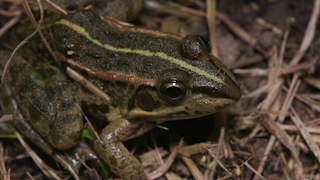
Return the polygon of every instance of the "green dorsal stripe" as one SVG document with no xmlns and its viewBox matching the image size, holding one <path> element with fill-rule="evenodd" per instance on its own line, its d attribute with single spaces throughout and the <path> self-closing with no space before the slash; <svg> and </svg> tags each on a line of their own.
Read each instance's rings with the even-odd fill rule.
<svg viewBox="0 0 320 180">
<path fill-rule="evenodd" d="M 99 41 L 90 36 L 88 32 L 82 27 L 76 24 L 74 24 L 67 20 L 63 19 L 62 19 L 54 23 L 57 24 L 61 24 L 66 26 L 72 29 L 97 45 L 109 50 L 112 51 L 127 53 L 133 53 L 142 55 L 147 56 L 155 56 L 159 57 L 163 59 L 179 65 L 184 68 L 188 69 L 200 75 L 204 76 L 209 79 L 211 79 L 219 83 L 225 84 L 224 81 L 213 75 L 197 67 L 191 65 L 185 62 L 184 61 L 168 55 L 162 52 L 151 52 L 147 50 L 134 49 L 126 48 L 117 48 L 108 44 L 103 44 Z"/>
</svg>

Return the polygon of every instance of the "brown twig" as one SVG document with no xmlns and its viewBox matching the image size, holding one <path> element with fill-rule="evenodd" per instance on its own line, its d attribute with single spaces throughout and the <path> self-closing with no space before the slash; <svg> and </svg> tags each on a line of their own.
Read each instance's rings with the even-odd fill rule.
<svg viewBox="0 0 320 180">
<path fill-rule="evenodd" d="M 15 135 L 21 144 L 24 148 L 29 154 L 30 156 L 37 165 L 41 170 L 48 178 L 53 179 L 59 180 L 61 179 L 55 171 L 49 166 L 44 162 L 42 160 L 30 147 L 24 140 L 18 131 L 15 130 Z M 10 128 L 14 129 L 13 127 Z"/>
<path fill-rule="evenodd" d="M 211 53 L 215 56 L 219 58 L 218 49 L 216 38 L 216 0 L 207 0 L 207 13 L 206 15 L 209 28 L 210 38 L 211 49 Z"/>
<path fill-rule="evenodd" d="M 8 22 L 3 26 L 1 27 L 0 32 L 0 37 L 1 37 L 12 27 L 18 22 L 21 16 L 22 12 L 21 10 L 17 10 L 11 13 L 14 14 L 14 17 Z"/>
<path fill-rule="evenodd" d="M 292 60 L 291 60 L 289 65 L 296 65 L 302 58 L 309 47 L 314 37 L 316 29 L 316 24 L 319 17 L 320 7 L 320 0 L 315 0 L 312 13 L 306 30 L 305 33 L 305 35 L 302 42 L 298 52 L 295 55 Z"/>
<path fill-rule="evenodd" d="M 171 165 L 175 159 L 176 155 L 177 156 L 179 148 L 182 146 L 184 141 L 181 139 L 178 145 L 174 151 L 169 155 L 168 159 L 163 166 L 162 166 L 156 170 L 152 172 L 147 175 L 148 177 L 148 179 L 154 179 L 158 178 L 162 176 L 164 172 L 168 172 L 167 171 L 171 166 Z"/>
<path fill-rule="evenodd" d="M 296 126 L 299 130 L 300 133 L 304 139 L 309 148 L 312 153 L 316 158 L 319 164 L 320 162 L 320 149 L 319 147 L 314 141 L 310 135 L 311 134 L 307 131 L 306 127 L 293 107 L 290 107 L 290 109 L 292 113 L 290 116 L 292 121 L 294 122 Z"/>
</svg>

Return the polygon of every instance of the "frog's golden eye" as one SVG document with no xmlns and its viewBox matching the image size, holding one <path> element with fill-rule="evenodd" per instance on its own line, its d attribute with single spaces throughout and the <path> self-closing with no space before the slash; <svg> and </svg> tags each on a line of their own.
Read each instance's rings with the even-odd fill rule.
<svg viewBox="0 0 320 180">
<path fill-rule="evenodd" d="M 161 97 L 163 99 L 169 103 L 172 104 L 178 104 L 183 102 L 186 98 L 188 93 L 188 89 L 186 85 L 184 83 L 173 80 L 171 81 L 162 83 L 160 86 L 159 90 L 159 94 Z"/>
</svg>

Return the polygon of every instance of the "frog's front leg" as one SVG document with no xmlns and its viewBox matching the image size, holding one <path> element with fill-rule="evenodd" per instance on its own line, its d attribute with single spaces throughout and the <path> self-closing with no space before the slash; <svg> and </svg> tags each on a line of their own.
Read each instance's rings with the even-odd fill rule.
<svg viewBox="0 0 320 180">
<path fill-rule="evenodd" d="M 112 122 L 106 127 L 103 130 L 100 136 L 102 143 L 98 140 L 95 141 L 95 148 L 100 156 L 110 167 L 114 173 L 120 177 L 125 180 L 145 180 L 147 179 L 142 166 L 139 162 L 128 150 L 123 144 L 124 141 L 137 137 L 141 135 L 150 130 L 153 126 L 152 124 L 142 123 L 135 123 L 123 118 L 121 118 Z"/>
</svg>

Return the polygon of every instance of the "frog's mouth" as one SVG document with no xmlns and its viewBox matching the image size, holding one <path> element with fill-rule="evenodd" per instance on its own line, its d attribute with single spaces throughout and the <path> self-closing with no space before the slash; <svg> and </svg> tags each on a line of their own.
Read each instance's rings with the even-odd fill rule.
<svg viewBox="0 0 320 180">
<path fill-rule="evenodd" d="M 168 108 L 160 109 L 156 109 L 151 112 L 144 111 L 137 107 L 133 109 L 125 114 L 123 114 L 127 119 L 132 120 L 136 119 L 150 121 L 158 121 L 162 122 L 164 121 L 179 120 L 183 120 L 196 118 L 212 114 L 224 108 L 232 105 L 236 102 L 233 98 L 228 99 L 224 98 L 215 98 L 204 96 L 203 97 L 191 100 L 191 102 L 187 102 L 182 105 L 177 106 Z"/>
</svg>

